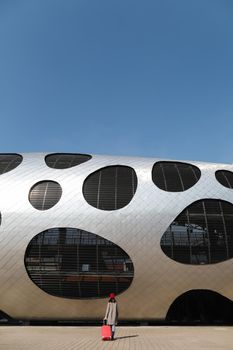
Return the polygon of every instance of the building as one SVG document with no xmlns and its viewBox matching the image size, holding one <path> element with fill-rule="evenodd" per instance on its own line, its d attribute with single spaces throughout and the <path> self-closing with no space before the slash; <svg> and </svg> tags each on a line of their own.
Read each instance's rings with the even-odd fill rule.
<svg viewBox="0 0 233 350">
<path fill-rule="evenodd" d="M 92 320 L 102 319 L 110 291 L 115 292 L 119 303 L 121 320 L 218 321 L 232 321 L 233 279 L 233 165 L 143 158 L 56 153 L 50 154 L 38 153 L 0 154 L 0 211 L 1 215 L 0 240 L 0 310 L 16 319 L 41 320 Z"/>
</svg>

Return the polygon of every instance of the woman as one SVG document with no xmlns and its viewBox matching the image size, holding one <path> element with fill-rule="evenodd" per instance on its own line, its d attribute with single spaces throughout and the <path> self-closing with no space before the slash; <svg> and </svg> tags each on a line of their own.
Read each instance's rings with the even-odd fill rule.
<svg viewBox="0 0 233 350">
<path fill-rule="evenodd" d="M 105 322 L 106 320 L 106 324 L 111 326 L 112 334 L 111 340 L 115 339 L 114 338 L 115 330 L 115 325 L 117 324 L 118 316 L 118 308 L 114 293 L 111 293 L 109 296 L 110 298 L 108 302 L 106 311 L 104 319 Z"/>
</svg>

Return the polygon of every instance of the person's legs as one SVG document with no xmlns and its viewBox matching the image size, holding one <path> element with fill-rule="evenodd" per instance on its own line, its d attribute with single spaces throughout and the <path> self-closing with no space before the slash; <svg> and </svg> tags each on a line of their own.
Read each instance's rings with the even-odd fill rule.
<svg viewBox="0 0 233 350">
<path fill-rule="evenodd" d="M 114 339 L 115 331 L 115 325 L 113 325 L 111 326 L 112 332 L 112 341 Z"/>
</svg>

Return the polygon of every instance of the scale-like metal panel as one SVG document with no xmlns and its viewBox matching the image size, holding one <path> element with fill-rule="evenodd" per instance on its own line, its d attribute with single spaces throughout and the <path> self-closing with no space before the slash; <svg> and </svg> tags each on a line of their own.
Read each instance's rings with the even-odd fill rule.
<svg viewBox="0 0 233 350">
<path fill-rule="evenodd" d="M 125 251 L 131 257 L 134 267 L 134 278 L 129 288 L 117 297 L 121 319 L 164 319 L 171 304 L 180 295 L 191 289 L 206 289 L 215 291 L 233 300 L 233 270 L 232 259 L 211 265 L 187 265 L 174 261 L 165 255 L 160 246 L 161 237 L 172 222 L 182 211 L 192 203 L 201 199 L 220 199 L 233 203 L 233 190 L 220 184 L 214 175 L 217 170 L 233 171 L 233 165 L 198 162 L 184 162 L 197 166 L 201 172 L 200 180 L 189 189 L 179 192 L 170 192 L 159 189 L 152 181 L 152 167 L 157 162 L 170 160 L 154 158 L 118 157 L 92 155 L 91 159 L 80 164 L 66 169 L 54 169 L 47 166 L 45 162 L 46 153 L 24 154 L 22 163 L 12 170 L 0 175 L 0 209 L 2 221 L 0 227 L 0 309 L 14 318 L 35 319 L 102 319 L 104 314 L 107 298 L 78 300 L 53 296 L 38 288 L 30 279 L 25 268 L 24 259 L 26 248 L 34 236 L 50 228 L 57 227 L 71 227 L 94 233 L 114 243 Z M 83 182 L 90 174 L 102 168 L 117 165 L 132 167 L 137 174 L 137 189 L 130 203 L 118 210 L 100 210 L 88 204 L 83 195 Z M 57 204 L 47 210 L 37 210 L 29 203 L 29 190 L 37 183 L 43 181 L 55 181 L 62 187 L 62 195 Z"/>
</svg>

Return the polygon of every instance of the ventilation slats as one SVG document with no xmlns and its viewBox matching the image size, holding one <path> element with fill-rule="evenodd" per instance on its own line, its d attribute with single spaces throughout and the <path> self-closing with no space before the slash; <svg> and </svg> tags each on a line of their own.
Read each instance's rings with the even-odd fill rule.
<svg viewBox="0 0 233 350">
<path fill-rule="evenodd" d="M 233 258 L 233 205 L 226 201 L 210 199 L 206 199 L 195 202 L 185 209 L 173 222 L 168 228 L 161 239 L 161 247 L 164 253 L 173 260 L 186 264 L 192 264 L 196 265 L 205 264 L 211 264 L 221 262 Z"/>
<path fill-rule="evenodd" d="M 10 171 L 14 169 L 19 165 L 20 165 L 23 159 L 23 158 L 21 155 L 17 154 L 0 154 L 0 175 Z"/>
<path fill-rule="evenodd" d="M 65 169 L 73 167 L 81 164 L 93 158 L 89 155 L 83 154 L 63 153 L 54 153 L 56 154 L 51 154 L 46 156 L 45 159 L 46 164 L 51 168 L 56 169 Z"/>
<path fill-rule="evenodd" d="M 92 233 L 77 229 L 71 228 L 55 228 L 44 231 L 33 238 L 29 244 L 25 256 L 25 266 L 30 277 L 35 284 L 49 294 L 67 298 L 93 298 L 106 297 L 111 292 L 120 293 L 129 287 L 133 278 L 133 264 L 127 253 L 123 251 L 120 247 L 105 239 Z"/>
<path fill-rule="evenodd" d="M 52 208 L 60 199 L 62 194 L 62 190 L 60 185 L 57 182 L 53 181 L 41 181 L 33 186 L 30 191 L 29 194 L 29 200 L 33 207 L 39 210 L 46 210 Z"/>
<path fill-rule="evenodd" d="M 83 189 L 83 193 L 84 197 L 89 204 L 98 209 L 105 210 L 116 210 L 125 207 L 132 199 L 136 191 L 137 185 L 137 177 L 135 171 L 131 167 L 123 166 L 108 166 L 110 167 L 103 168 L 89 175 L 84 182 Z"/>
<path fill-rule="evenodd" d="M 165 191 L 172 192 L 179 192 L 184 191 L 196 184 L 199 179 L 201 175 L 200 171 L 196 166 L 189 164 L 178 162 L 170 162 L 162 161 L 157 163 L 153 166 L 152 173 L 152 179 L 156 186 L 161 189 Z"/>
<path fill-rule="evenodd" d="M 233 189 L 233 172 L 225 170 L 217 170 L 215 174 L 217 181 L 225 187 L 232 189 Z"/>
</svg>

